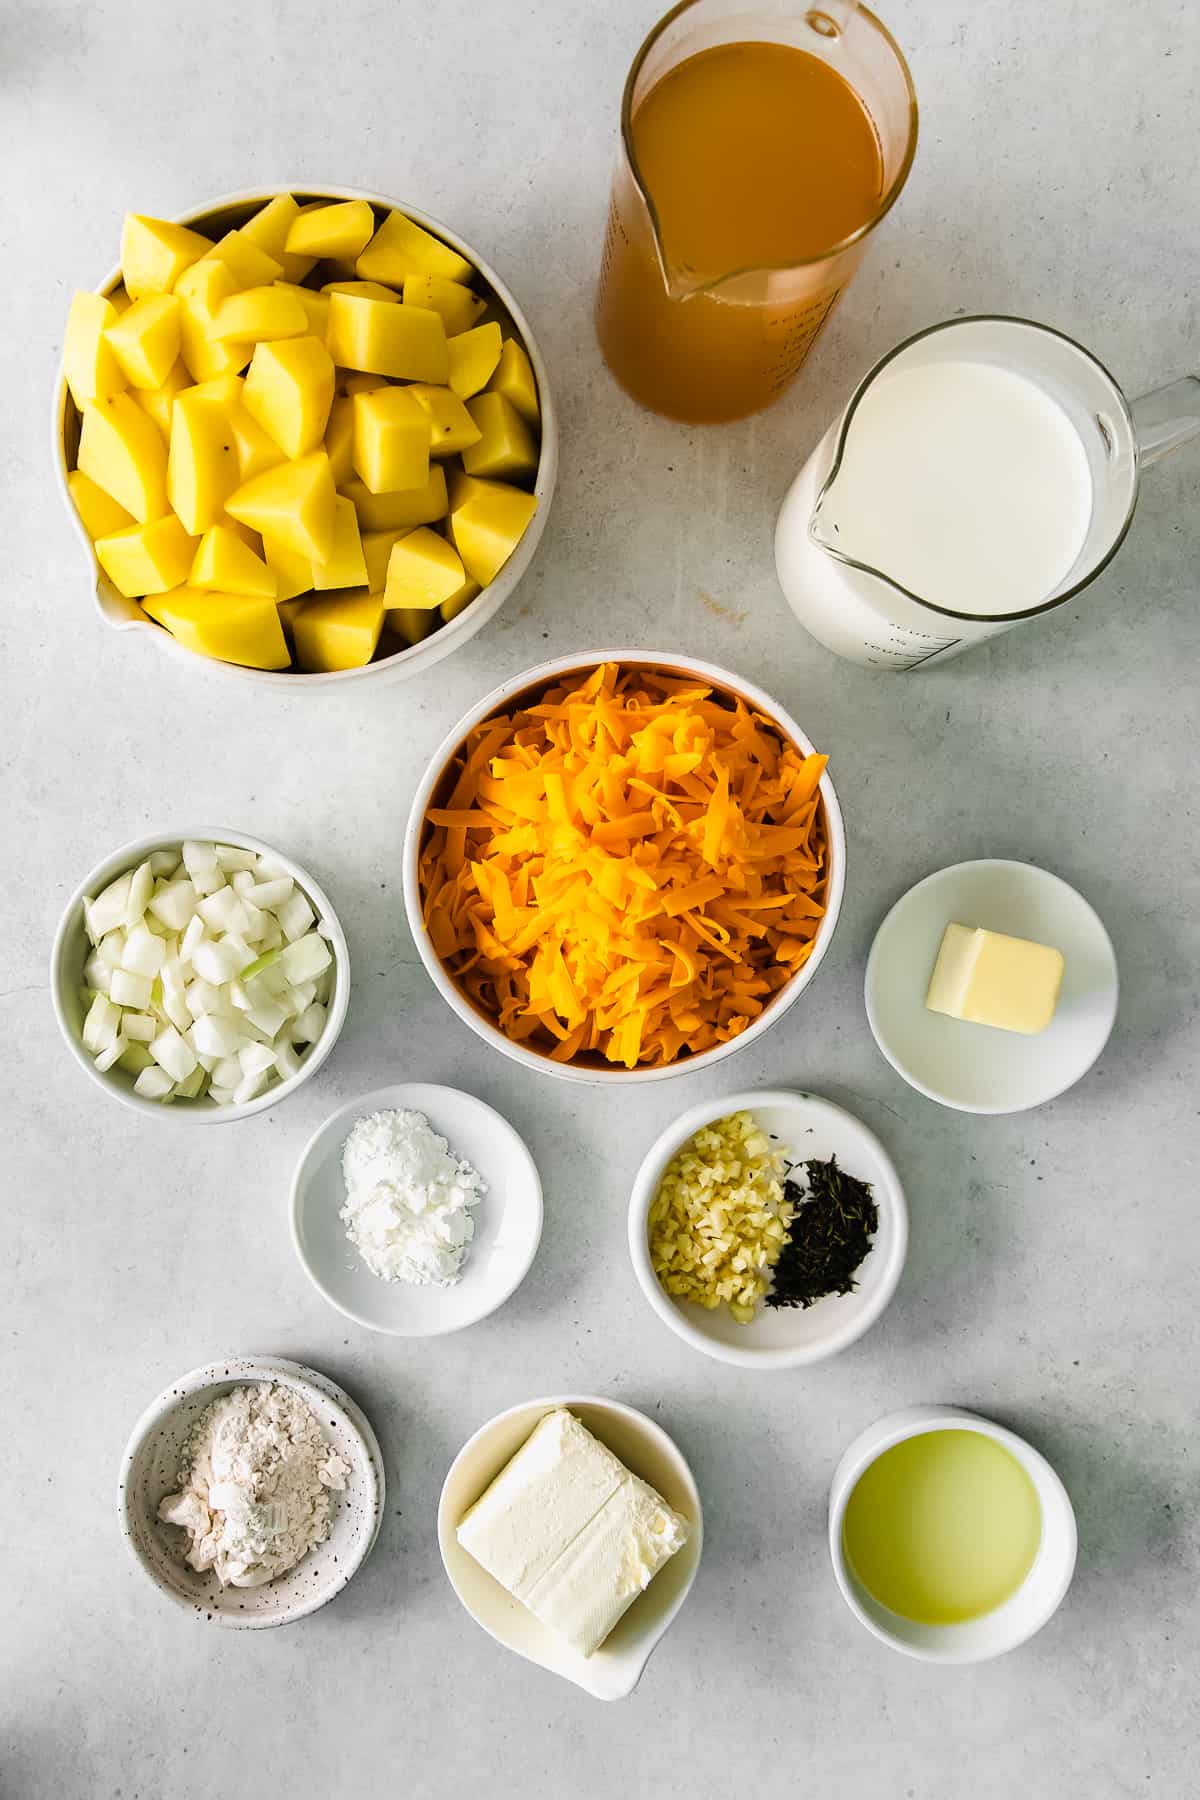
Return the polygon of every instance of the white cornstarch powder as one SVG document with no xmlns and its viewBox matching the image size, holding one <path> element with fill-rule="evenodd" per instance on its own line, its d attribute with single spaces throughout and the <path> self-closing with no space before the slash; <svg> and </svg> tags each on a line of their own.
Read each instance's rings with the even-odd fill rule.
<svg viewBox="0 0 1200 1800">
<path fill-rule="evenodd" d="M 469 1163 L 457 1157 L 420 1111 L 388 1109 L 358 1120 L 345 1142 L 342 1164 L 347 1199 L 340 1213 L 348 1237 L 372 1273 L 384 1280 L 445 1286 L 457 1283 L 475 1230 L 471 1211 L 486 1193 L 486 1183 Z"/>
<path fill-rule="evenodd" d="M 160 1502 L 159 1519 L 184 1529 L 191 1541 L 185 1560 L 197 1571 L 215 1570 L 222 1585 L 259 1587 L 291 1568 L 329 1536 L 332 1507 L 330 1490 L 343 1490 L 352 1467 L 327 1443 L 315 1414 L 299 1394 L 280 1383 L 239 1386 L 206 1408 L 190 1438 L 179 1477 L 181 1491 Z"/>
</svg>

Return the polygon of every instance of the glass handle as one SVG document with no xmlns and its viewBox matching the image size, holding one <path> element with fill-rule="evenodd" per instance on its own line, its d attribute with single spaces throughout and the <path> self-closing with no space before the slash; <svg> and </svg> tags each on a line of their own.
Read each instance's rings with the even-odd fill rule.
<svg viewBox="0 0 1200 1800">
<path fill-rule="evenodd" d="M 1139 465 L 1147 466 L 1157 461 L 1200 433 L 1200 375 L 1187 375 L 1176 381 L 1151 391 L 1133 400 L 1130 405 L 1136 435 Z"/>
</svg>

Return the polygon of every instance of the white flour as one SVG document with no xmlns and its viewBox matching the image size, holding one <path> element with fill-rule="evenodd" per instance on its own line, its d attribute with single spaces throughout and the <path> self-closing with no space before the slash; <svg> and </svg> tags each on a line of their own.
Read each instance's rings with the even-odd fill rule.
<svg viewBox="0 0 1200 1800">
<path fill-rule="evenodd" d="M 446 1140 L 434 1131 L 425 1115 L 415 1110 L 389 1110 L 358 1119 L 346 1141 L 342 1157 L 347 1199 L 340 1213 L 350 1239 L 372 1273 L 385 1280 L 400 1280 L 419 1285 L 452 1286 L 458 1279 L 475 1230 L 471 1212 L 486 1191 L 486 1184 L 471 1165 L 452 1154 Z"/>
<path fill-rule="evenodd" d="M 343 1490 L 351 1466 L 328 1445 L 315 1415 L 299 1394 L 277 1382 L 239 1386 L 207 1408 L 192 1434 L 179 1475 L 181 1491 L 162 1500 L 158 1518 L 185 1530 L 191 1541 L 185 1560 L 197 1571 L 215 1570 L 223 1586 L 259 1587 L 289 1569 L 329 1535 L 332 1508 L 329 1490 Z"/>
</svg>

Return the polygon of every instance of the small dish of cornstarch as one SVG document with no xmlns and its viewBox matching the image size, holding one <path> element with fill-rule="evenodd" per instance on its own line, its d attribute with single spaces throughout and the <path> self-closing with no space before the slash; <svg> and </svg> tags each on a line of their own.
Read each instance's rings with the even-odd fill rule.
<svg viewBox="0 0 1200 1800">
<path fill-rule="evenodd" d="M 487 1104 L 459 1090 L 427 1084 L 403 1084 L 378 1091 L 342 1107 L 315 1135 L 301 1158 L 292 1189 L 292 1236 L 305 1271 L 332 1306 L 370 1328 L 401 1336 L 431 1336 L 461 1329 L 489 1315 L 511 1295 L 534 1260 L 542 1225 L 541 1184 L 530 1153 L 513 1127 Z"/>
</svg>

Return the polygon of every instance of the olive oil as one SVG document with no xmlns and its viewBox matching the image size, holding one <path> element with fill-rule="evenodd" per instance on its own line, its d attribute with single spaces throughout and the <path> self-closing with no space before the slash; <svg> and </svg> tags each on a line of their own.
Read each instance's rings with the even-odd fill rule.
<svg viewBox="0 0 1200 1800">
<path fill-rule="evenodd" d="M 843 1545 L 851 1570 L 876 1601 L 908 1620 L 931 1625 L 953 1625 L 975 1619 L 999 1607 L 1019 1589 L 1034 1564 L 1041 1538 L 1041 1508 L 1032 1480 L 1017 1459 L 995 1439 L 974 1430 L 944 1429 L 908 1438 L 884 1453 L 861 1476 L 850 1497 L 843 1524 Z"/>
</svg>

